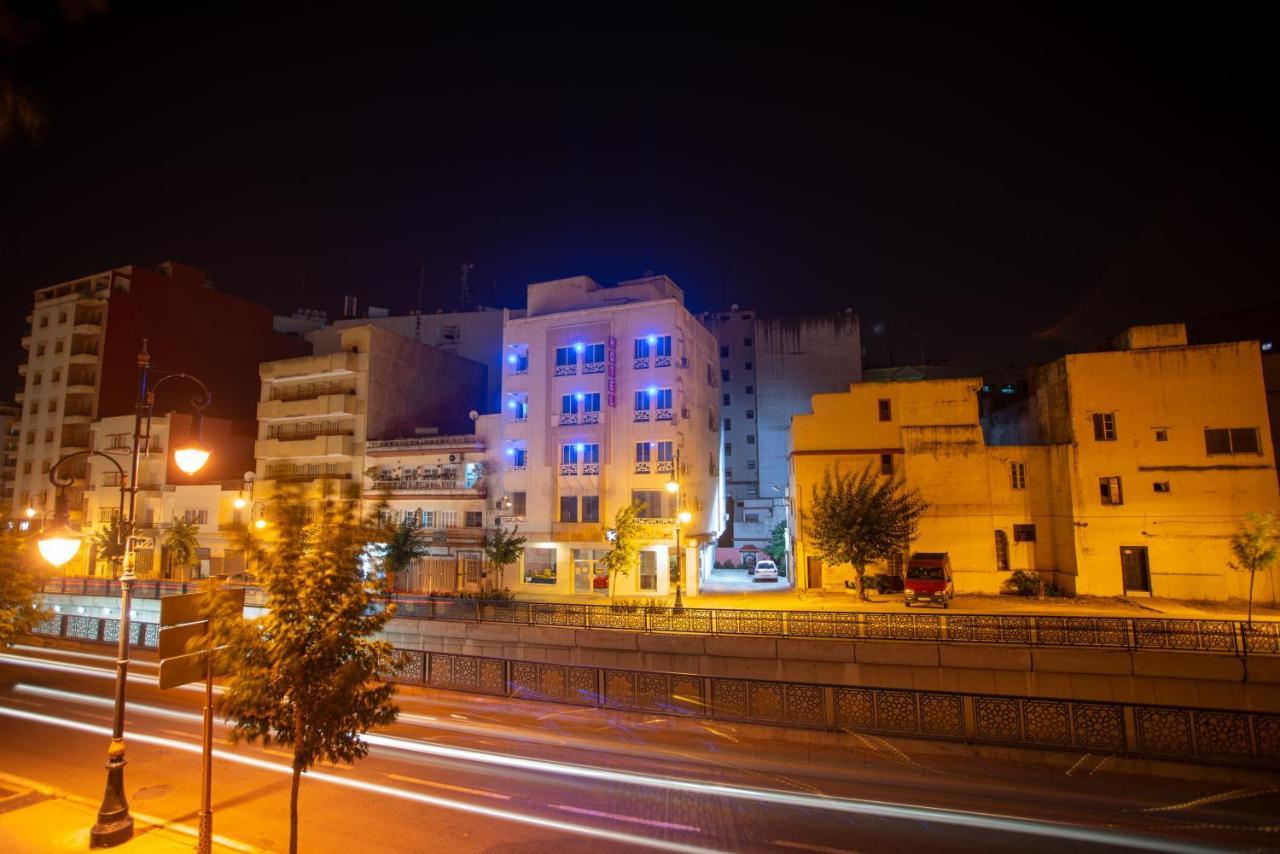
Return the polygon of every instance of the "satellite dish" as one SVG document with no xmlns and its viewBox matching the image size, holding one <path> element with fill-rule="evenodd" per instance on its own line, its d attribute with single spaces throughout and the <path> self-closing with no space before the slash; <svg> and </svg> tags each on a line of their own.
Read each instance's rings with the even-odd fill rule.
<svg viewBox="0 0 1280 854">
<path fill-rule="evenodd" d="M 248 482 L 252 482 L 256 477 L 255 471 L 246 471 L 243 475 L 243 480 Z"/>
<path fill-rule="evenodd" d="M 473 409 L 469 413 L 469 417 L 472 421 L 476 421 L 478 419 L 479 415 L 478 411 Z"/>
</svg>

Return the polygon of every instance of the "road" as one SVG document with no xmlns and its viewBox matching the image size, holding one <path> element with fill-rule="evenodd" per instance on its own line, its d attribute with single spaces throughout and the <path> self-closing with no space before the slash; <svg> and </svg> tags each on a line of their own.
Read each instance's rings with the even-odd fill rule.
<svg viewBox="0 0 1280 854">
<path fill-rule="evenodd" d="M 304 776 L 301 793 L 301 846 L 304 852 L 479 852 L 724 851 L 835 854 L 872 851 L 1073 851 L 1124 846 L 1154 850 L 1253 850 L 1280 842 L 1280 782 L 1246 788 L 1201 780 L 1121 777 L 1104 757 L 1086 755 L 1070 767 L 1016 759 L 925 753 L 878 737 L 803 733 L 415 689 L 400 697 L 401 721 L 369 737 L 371 753 L 353 766 L 322 766 Z M 18 647 L 0 654 L 0 770 L 89 798 L 100 798 L 113 687 L 110 655 Z M 134 811 L 193 824 L 197 813 L 201 690 L 158 690 L 155 661 L 135 661 L 129 687 L 127 791 Z M 214 804 L 216 833 L 269 850 L 287 849 L 289 752 L 284 748 L 229 743 L 221 723 L 215 735 Z"/>
</svg>

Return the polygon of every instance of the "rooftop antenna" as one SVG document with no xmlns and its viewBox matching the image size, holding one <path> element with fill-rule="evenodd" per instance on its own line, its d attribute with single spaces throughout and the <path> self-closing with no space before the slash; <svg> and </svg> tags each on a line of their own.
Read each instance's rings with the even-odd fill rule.
<svg viewBox="0 0 1280 854">
<path fill-rule="evenodd" d="M 417 314 L 421 315 L 422 309 L 422 299 L 425 280 L 426 270 L 425 264 L 420 266 L 420 271 L 417 295 Z"/>
<path fill-rule="evenodd" d="M 460 311 L 466 311 L 470 302 L 468 280 L 470 272 L 475 267 L 474 263 L 466 262 L 461 265 L 461 284 Z"/>
</svg>

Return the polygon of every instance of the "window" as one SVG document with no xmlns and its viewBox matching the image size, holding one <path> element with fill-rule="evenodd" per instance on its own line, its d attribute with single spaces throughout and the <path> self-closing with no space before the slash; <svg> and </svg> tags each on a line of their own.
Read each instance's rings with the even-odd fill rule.
<svg viewBox="0 0 1280 854">
<path fill-rule="evenodd" d="M 657 390 L 657 399 L 656 408 L 661 409 L 671 409 L 673 401 L 673 393 L 671 388 L 664 388 Z"/>
<path fill-rule="evenodd" d="M 880 399 L 878 402 L 878 417 L 880 422 L 886 422 L 891 420 L 891 401 L 887 399 Z"/>
<path fill-rule="evenodd" d="M 526 467 L 527 463 L 527 448 L 515 448 L 512 455 L 513 465 L 518 468 L 522 469 Z"/>
<path fill-rule="evenodd" d="M 596 392 L 583 394 L 582 409 L 585 413 L 599 412 L 601 405 L 601 398 L 600 393 Z"/>
<path fill-rule="evenodd" d="M 1032 543 L 1036 542 L 1036 526 L 1033 524 L 1013 524 L 1014 542 L 1027 542 Z"/>
<path fill-rule="evenodd" d="M 600 520 L 599 503 L 599 496 L 583 496 L 581 504 L 581 521 L 587 523 L 598 523 Z"/>
<path fill-rule="evenodd" d="M 749 459 L 746 464 L 748 470 L 756 470 L 756 461 L 753 459 Z"/>
<path fill-rule="evenodd" d="M 39 405 L 38 401 L 33 400 L 30 404 L 28 408 L 29 414 L 33 415 L 38 414 L 39 410 Z"/>
<path fill-rule="evenodd" d="M 566 465 L 576 464 L 578 461 L 578 446 L 575 444 L 567 444 L 562 446 L 561 464 Z"/>
<path fill-rule="evenodd" d="M 749 371 L 753 370 L 753 362 L 747 361 L 744 366 L 745 370 Z"/>
<path fill-rule="evenodd" d="M 602 342 L 585 346 L 583 361 L 585 365 L 603 365 L 605 358 L 605 346 Z"/>
<path fill-rule="evenodd" d="M 39 328 L 47 328 L 49 324 L 49 315 L 45 314 L 40 316 L 39 321 Z"/>
<path fill-rule="evenodd" d="M 1171 493 L 1171 486 L 1169 481 L 1163 481 L 1161 482 L 1153 482 L 1153 491 L 1156 493 Z"/>
<path fill-rule="evenodd" d="M 1155 429 L 1155 440 L 1159 442 L 1164 442 L 1168 440 L 1168 432 L 1166 428 Z"/>
<path fill-rule="evenodd" d="M 32 471 L 32 461 L 27 461 L 23 463 L 23 474 L 30 474 Z"/>
<path fill-rule="evenodd" d="M 534 584 L 555 584 L 557 575 L 556 558 L 556 550 L 552 548 L 527 548 L 524 553 L 524 566 L 523 579 L 525 583 Z"/>
<path fill-rule="evenodd" d="M 560 347 L 556 349 L 555 360 L 555 364 L 557 368 L 572 367 L 577 365 L 577 353 L 573 347 Z"/>
<path fill-rule="evenodd" d="M 744 522 L 748 524 L 760 524 L 760 513 L 745 512 L 743 518 Z"/>
<path fill-rule="evenodd" d="M 657 591 L 657 553 L 650 550 L 640 551 L 639 582 L 639 590 L 644 591 Z"/>
<path fill-rule="evenodd" d="M 754 393 L 754 385 L 747 385 L 745 388 L 745 393 L 749 395 Z"/>
<path fill-rule="evenodd" d="M 634 342 L 634 359 L 648 359 L 650 355 L 650 345 L 647 338 L 636 338 Z"/>
<path fill-rule="evenodd" d="M 586 464 L 599 464 L 599 444 L 592 443 L 582 445 L 582 462 Z"/>
<path fill-rule="evenodd" d="M 41 357 L 45 355 L 46 351 L 46 346 L 43 342 L 37 345 L 36 357 Z"/>
<path fill-rule="evenodd" d="M 35 372 L 32 379 L 32 385 L 37 386 L 41 385 L 43 377 L 41 372 Z"/>
<path fill-rule="evenodd" d="M 206 509 L 188 509 L 184 511 L 184 522 L 191 524 L 207 524 L 207 520 L 208 514 Z"/>
<path fill-rule="evenodd" d="M 725 476 L 726 480 L 733 480 L 733 474 L 732 469 L 726 468 L 725 472 Z"/>
<path fill-rule="evenodd" d="M 657 339 L 656 355 L 660 358 L 665 357 L 669 358 L 672 354 L 672 338 L 669 334 L 665 336 L 659 336 Z"/>
<path fill-rule="evenodd" d="M 894 460 L 892 454 L 880 454 L 880 471 L 882 475 L 893 475 L 894 471 Z"/>
<path fill-rule="evenodd" d="M 652 446 L 650 442 L 637 442 L 635 445 L 635 462 L 651 462 Z"/>
<path fill-rule="evenodd" d="M 1260 452 L 1257 428 L 1252 427 L 1230 428 L 1204 429 L 1206 454 L 1243 454 L 1247 453 L 1256 454 Z"/>
<path fill-rule="evenodd" d="M 751 347 L 753 343 L 752 338 L 748 337 L 744 339 L 744 347 Z"/>
<path fill-rule="evenodd" d="M 482 528 L 484 524 L 483 515 L 483 511 L 465 511 L 464 518 L 464 526 L 468 528 Z"/>
<path fill-rule="evenodd" d="M 726 432 L 731 430 L 731 418 L 725 417 L 723 423 L 723 428 Z"/>
<path fill-rule="evenodd" d="M 54 353 L 62 353 L 65 348 L 65 339 L 59 339 L 55 341 Z"/>
<path fill-rule="evenodd" d="M 727 346 L 720 346 L 720 357 L 723 359 L 728 358 L 730 354 L 729 347 Z"/>
<path fill-rule="evenodd" d="M 726 457 L 731 456 L 733 451 L 733 447 L 731 442 L 726 442 L 724 446 L 724 452 Z"/>
<path fill-rule="evenodd" d="M 632 490 L 632 503 L 640 506 L 636 515 L 640 518 L 665 518 L 669 515 L 665 513 L 665 497 L 667 493 L 663 490 Z"/>
<path fill-rule="evenodd" d="M 755 438 L 756 438 L 754 434 L 750 434 L 746 436 L 746 444 L 755 444 Z"/>
<path fill-rule="evenodd" d="M 560 496 L 560 508 L 559 521 L 567 523 L 578 522 L 578 500 L 577 496 Z"/>
<path fill-rule="evenodd" d="M 645 390 L 636 390 L 634 397 L 634 407 L 636 411 L 646 411 L 650 409 L 651 404 L 649 391 Z"/>
<path fill-rule="evenodd" d="M 50 443 L 54 441 L 54 430 L 48 428 L 45 432 L 45 437 L 44 442 Z"/>
<path fill-rule="evenodd" d="M 748 409 L 746 412 L 746 418 L 750 420 L 750 419 L 754 419 L 754 410 Z"/>
<path fill-rule="evenodd" d="M 729 406 L 731 403 L 731 395 L 728 393 L 724 393 L 722 399 L 722 406 Z"/>
<path fill-rule="evenodd" d="M 116 434 L 109 434 L 107 438 L 108 442 L 107 449 L 109 450 L 130 448 L 130 434 L 126 433 L 118 433 Z"/>
<path fill-rule="evenodd" d="M 730 378 L 730 373 L 728 369 L 721 369 L 721 378 L 722 382 L 727 382 Z"/>
<path fill-rule="evenodd" d="M 51 462 L 48 460 L 44 460 L 41 464 L 41 474 L 48 474 L 52 466 Z"/>
<path fill-rule="evenodd" d="M 30 445 L 35 443 L 35 431 L 29 430 L 26 435 L 26 444 Z"/>
<path fill-rule="evenodd" d="M 1100 493 L 1101 503 L 1106 506 L 1118 506 L 1123 504 L 1123 498 L 1120 477 L 1104 477 L 1099 479 L 1100 487 Z"/>
<path fill-rule="evenodd" d="M 60 382 L 61 378 L 61 369 L 53 369 L 52 374 L 51 380 L 54 384 Z M 92 384 L 92 381 L 88 382 L 83 382 L 80 384 Z"/>
<path fill-rule="evenodd" d="M 1016 490 L 1023 490 L 1026 486 L 1026 474 L 1024 462 L 1010 462 L 1010 473 L 1011 489 Z"/>
<path fill-rule="evenodd" d="M 561 414 L 577 414 L 578 410 L 578 399 L 576 395 L 572 394 L 562 394 Z"/>
<path fill-rule="evenodd" d="M 51 413 L 57 412 L 58 405 L 58 401 L 54 399 L 48 401 L 47 407 L 47 411 Z"/>
<path fill-rule="evenodd" d="M 1002 530 L 997 530 L 994 532 L 995 544 L 995 549 L 996 567 L 998 571 L 1009 571 L 1009 554 L 1008 539 L 1006 533 Z"/>
<path fill-rule="evenodd" d="M 522 491 L 511 492 L 510 499 L 511 499 L 509 508 L 511 515 L 518 517 L 522 517 L 526 516 L 527 504 L 527 497 L 526 492 Z"/>
<path fill-rule="evenodd" d="M 1093 413 L 1094 438 L 1098 441 L 1114 441 L 1116 438 L 1115 421 L 1115 417 L 1114 413 Z"/>
<path fill-rule="evenodd" d="M 106 471 L 103 476 L 103 485 L 107 487 L 119 487 L 121 484 L 121 473 L 117 471 Z"/>
<path fill-rule="evenodd" d="M 657 443 L 657 457 L 660 462 L 666 462 L 673 461 L 673 441 L 662 441 Z"/>
<path fill-rule="evenodd" d="M 60 311 L 58 317 L 58 324 L 65 324 L 68 319 L 68 314 L 64 311 Z"/>
</svg>

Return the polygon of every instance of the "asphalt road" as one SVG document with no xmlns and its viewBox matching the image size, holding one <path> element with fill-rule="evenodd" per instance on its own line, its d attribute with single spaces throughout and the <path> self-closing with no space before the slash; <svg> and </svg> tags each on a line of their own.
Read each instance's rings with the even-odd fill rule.
<svg viewBox="0 0 1280 854">
<path fill-rule="evenodd" d="M 1280 784 L 1244 787 L 1198 780 L 1121 776 L 1103 756 L 1088 756 L 1055 767 L 1016 759 L 918 753 L 908 743 L 857 735 L 804 737 L 780 730 L 588 709 L 445 692 L 418 691 L 400 697 L 401 721 L 371 736 L 371 754 L 353 766 L 322 766 L 304 776 L 301 793 L 301 851 L 582 852 L 659 850 L 772 852 L 961 851 L 1074 851 L 1124 846 L 1154 850 L 1255 850 L 1280 844 Z M 101 797 L 113 677 L 110 655 L 20 647 L 0 654 L 0 770 L 89 798 Z M 127 791 L 134 811 L 194 824 L 198 809 L 201 690 L 157 690 L 155 662 L 135 661 L 129 689 Z M 230 743 L 218 724 L 214 776 L 215 833 L 273 851 L 288 848 L 288 748 Z"/>
</svg>

